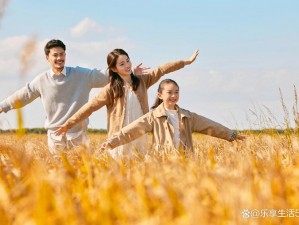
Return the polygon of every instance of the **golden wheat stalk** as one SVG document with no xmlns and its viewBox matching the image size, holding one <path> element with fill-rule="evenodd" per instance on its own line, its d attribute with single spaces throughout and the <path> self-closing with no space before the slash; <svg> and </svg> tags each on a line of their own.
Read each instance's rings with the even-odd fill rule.
<svg viewBox="0 0 299 225">
<path fill-rule="evenodd" d="M 0 3 L 0 20 L 3 18 L 5 10 L 8 4 L 9 0 L 2 0 Z"/>
</svg>

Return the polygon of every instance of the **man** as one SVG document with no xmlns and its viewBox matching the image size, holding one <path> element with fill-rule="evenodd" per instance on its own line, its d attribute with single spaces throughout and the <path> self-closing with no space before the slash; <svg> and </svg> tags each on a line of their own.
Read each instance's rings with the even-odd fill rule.
<svg viewBox="0 0 299 225">
<path fill-rule="evenodd" d="M 40 74 L 24 87 L 17 91 L 0 103 L 0 112 L 7 112 L 12 109 L 20 108 L 30 103 L 35 99 L 40 97 L 46 114 L 45 127 L 47 130 L 49 151 L 52 153 L 57 153 L 57 151 L 64 150 L 83 144 L 88 145 L 87 129 L 88 119 L 81 122 L 70 130 L 65 136 L 55 136 L 54 131 L 84 105 L 88 102 L 89 94 L 92 88 L 97 88 L 105 86 L 108 82 L 108 70 L 89 69 L 80 67 L 65 67 L 66 51 L 65 45 L 62 41 L 53 39 L 48 42 L 44 48 L 46 59 L 52 68 L 47 71 L 45 71 Z M 142 73 L 143 69 L 139 68 L 141 64 L 135 68 L 135 73 Z"/>
</svg>

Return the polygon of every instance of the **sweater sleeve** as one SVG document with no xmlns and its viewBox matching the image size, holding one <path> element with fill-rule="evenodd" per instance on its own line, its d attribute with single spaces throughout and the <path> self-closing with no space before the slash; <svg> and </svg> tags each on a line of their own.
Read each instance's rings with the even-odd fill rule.
<svg viewBox="0 0 299 225">
<path fill-rule="evenodd" d="M 12 109 L 22 108 L 24 106 L 30 103 L 37 98 L 40 97 L 40 94 L 37 87 L 38 85 L 38 80 L 37 78 L 32 81 L 33 82 L 27 83 L 24 87 L 17 91 L 7 98 L 0 103 L 0 106 L 4 112 L 7 112 Z"/>
<path fill-rule="evenodd" d="M 146 84 L 147 88 L 148 88 L 154 84 L 164 75 L 178 70 L 184 68 L 185 64 L 183 60 L 178 60 L 180 61 L 169 62 L 161 65 L 155 69 L 150 72 L 150 73 L 146 75 L 142 75 L 142 77 L 144 76 L 145 81 L 146 79 Z"/>
<path fill-rule="evenodd" d="M 192 130 L 193 132 L 197 132 L 226 140 L 229 141 L 233 132 L 233 131 L 219 123 L 202 116 L 199 115 L 195 113 L 191 113 L 191 122 Z"/>
<path fill-rule="evenodd" d="M 124 127 L 118 132 L 107 139 L 107 144 L 108 142 L 111 146 L 113 148 L 129 143 L 147 133 L 152 131 L 153 129 L 153 124 L 154 124 L 151 116 L 151 112 L 149 112 L 138 119 L 134 121 L 128 125 Z"/>
<path fill-rule="evenodd" d="M 104 87 L 107 83 L 108 85 L 109 78 L 109 74 L 107 69 L 97 70 L 99 69 L 92 69 L 90 73 L 90 86 L 93 88 L 99 88 Z"/>
</svg>

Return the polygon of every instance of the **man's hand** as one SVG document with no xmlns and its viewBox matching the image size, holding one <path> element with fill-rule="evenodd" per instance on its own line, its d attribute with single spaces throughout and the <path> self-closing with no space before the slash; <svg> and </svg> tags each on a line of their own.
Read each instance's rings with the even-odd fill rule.
<svg viewBox="0 0 299 225">
<path fill-rule="evenodd" d="M 150 70 L 150 67 L 141 67 L 142 63 L 140 63 L 140 64 L 134 67 L 134 74 L 139 75 L 141 75 L 148 74 Z"/>
</svg>

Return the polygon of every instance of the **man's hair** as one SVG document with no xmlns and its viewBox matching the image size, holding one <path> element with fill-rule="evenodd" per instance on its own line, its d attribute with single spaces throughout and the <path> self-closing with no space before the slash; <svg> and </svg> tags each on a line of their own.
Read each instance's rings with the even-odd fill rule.
<svg viewBox="0 0 299 225">
<path fill-rule="evenodd" d="M 51 48 L 60 47 L 64 49 L 64 51 L 66 50 L 66 46 L 65 45 L 62 41 L 54 39 L 51 40 L 45 45 L 44 50 L 45 54 L 48 55 L 49 55 L 50 51 Z"/>
</svg>

